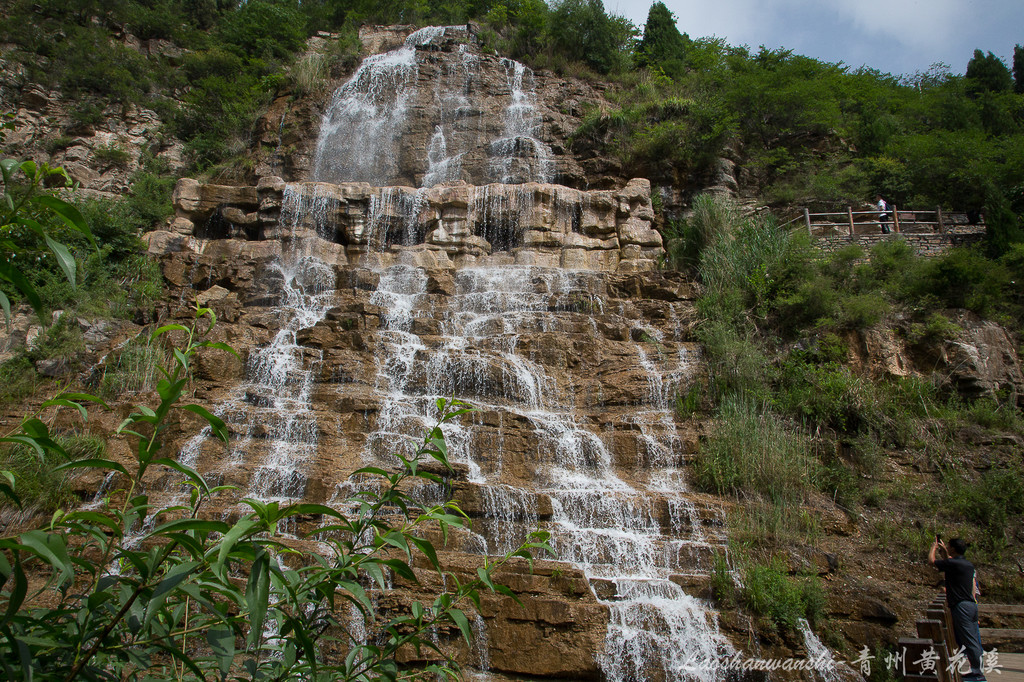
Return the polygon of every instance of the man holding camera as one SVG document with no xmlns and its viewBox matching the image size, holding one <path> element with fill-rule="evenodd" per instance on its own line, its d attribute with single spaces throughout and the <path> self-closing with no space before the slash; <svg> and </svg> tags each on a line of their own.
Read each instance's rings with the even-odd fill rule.
<svg viewBox="0 0 1024 682">
<path fill-rule="evenodd" d="M 968 545 L 960 538 L 950 540 L 948 548 L 937 535 L 929 553 L 929 562 L 944 574 L 946 599 L 952 615 L 954 634 L 957 645 L 964 649 L 971 668 L 970 674 L 963 675 L 964 682 L 977 682 L 986 680 L 981 667 L 982 654 L 976 597 L 980 593 L 977 587 L 975 568 L 964 556 Z M 937 551 L 941 548 L 948 558 L 943 559 L 937 558 Z"/>
</svg>

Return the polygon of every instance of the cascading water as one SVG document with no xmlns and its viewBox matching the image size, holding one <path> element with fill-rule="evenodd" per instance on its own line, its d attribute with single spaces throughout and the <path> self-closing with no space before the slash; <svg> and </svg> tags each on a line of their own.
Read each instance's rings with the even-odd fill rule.
<svg viewBox="0 0 1024 682">
<path fill-rule="evenodd" d="M 535 334 L 558 335 L 564 324 L 576 324 L 584 314 L 569 311 L 552 315 L 561 300 L 585 301 L 600 297 L 600 277 L 587 273 L 532 267 L 468 268 L 456 272 L 455 290 L 445 310 L 434 309 L 426 292 L 427 274 L 406 265 L 385 270 L 372 300 L 387 309 L 377 351 L 382 412 L 372 444 L 393 443 L 397 435 L 429 423 L 434 399 L 455 394 L 485 411 L 508 413 L 533 423 L 543 482 L 519 481 L 503 474 L 501 456 L 479 457 L 490 448 L 478 441 L 471 426 L 449 427 L 450 453 L 469 468 L 469 480 L 482 486 L 486 512 L 484 535 L 490 552 L 508 551 L 525 531 L 537 524 L 536 494 L 548 495 L 552 503 L 551 537 L 559 559 L 582 567 L 588 577 L 614 585 L 613 595 L 604 600 L 612 614 L 601 663 L 608 680 L 658 679 L 717 679 L 721 671 L 697 668 L 695 662 L 712 661 L 731 649 L 707 609 L 668 578 L 688 570 L 708 547 L 721 545 L 709 541 L 677 475 L 670 481 L 627 481 L 616 472 L 605 434 L 591 427 L 560 384 L 518 344 L 521 336 Z M 651 387 L 646 404 L 636 406 L 622 420 L 635 428 L 638 452 L 647 449 L 665 468 L 678 462 L 681 446 L 675 433 L 664 383 L 682 380 L 694 367 L 686 353 L 678 352 L 658 361 L 642 359 Z M 656 507 L 661 500 L 668 507 L 671 527 L 693 526 L 692 540 L 669 540 Z M 421 337 L 412 332 L 416 318 L 440 318 L 440 333 Z"/>
<path fill-rule="evenodd" d="M 207 473 L 228 478 L 245 492 L 242 496 L 265 501 L 290 502 L 302 498 L 308 482 L 303 465 L 315 453 L 319 439 L 319 428 L 312 407 L 312 395 L 323 352 L 298 344 L 297 333 L 323 320 L 331 305 L 336 287 L 334 268 L 317 256 L 318 245 L 334 236 L 327 216 L 331 211 L 332 199 L 318 193 L 314 185 L 312 192 L 302 192 L 296 187 L 286 187 L 280 221 L 290 229 L 290 238 L 284 242 L 281 255 L 272 261 L 264 278 L 269 294 L 280 298 L 274 314 L 279 329 L 268 343 L 255 349 L 249 355 L 244 379 L 229 400 L 216 411 L 228 423 L 242 425 L 244 429 L 217 471 Z M 195 466 L 204 445 L 211 441 L 209 428 L 205 428 L 183 445 L 178 459 L 187 465 Z"/>
<path fill-rule="evenodd" d="M 649 481 L 624 479 L 616 472 L 606 435 L 594 429 L 546 368 L 518 346 L 521 334 L 557 334 L 562 320 L 550 311 L 566 300 L 600 300 L 599 278 L 580 273 L 531 267 L 466 268 L 456 272 L 456 291 L 446 309 L 437 310 L 427 292 L 427 273 L 403 264 L 383 270 L 371 302 L 385 310 L 376 339 L 378 414 L 375 430 L 366 441 L 366 458 L 380 458 L 398 439 L 431 423 L 435 399 L 454 395 L 472 402 L 485 411 L 510 414 L 533 424 L 543 477 L 539 492 L 551 498 L 553 542 L 560 559 L 581 566 L 589 577 L 614 584 L 614 594 L 605 600 L 612 616 L 600 663 L 610 681 L 659 677 L 666 680 L 715 678 L 719 671 L 683 669 L 687 660 L 712 660 L 729 648 L 708 610 L 669 579 L 709 545 L 678 468 L 680 452 L 668 398 L 693 367 L 682 346 L 674 357 L 649 358 L 645 343 L 637 343 L 638 361 L 648 373 L 649 396 L 622 419 L 637 433 L 637 448 L 661 475 Z M 321 127 L 314 177 L 319 180 L 364 180 L 380 185 L 398 175 L 399 137 L 418 85 L 417 48 L 446 33 L 444 28 L 414 32 L 400 49 L 369 58 L 337 93 Z M 551 150 L 540 138 L 541 117 L 536 107 L 532 72 L 519 62 L 502 59 L 509 99 L 503 111 L 503 129 L 485 143 L 489 180 L 503 183 L 550 182 L 554 176 Z M 506 476 L 500 451 L 485 458 L 471 426 L 446 425 L 446 434 L 454 459 L 468 466 L 468 479 L 484 490 L 486 550 L 506 551 L 515 545 L 515 534 L 537 524 L 536 483 Z M 425 155 L 423 187 L 458 180 L 465 149 L 452 133 L 457 120 L 474 112 L 469 92 L 480 61 L 463 47 L 434 83 L 432 98 L 436 121 Z M 407 193 L 386 187 L 370 202 L 370 243 L 377 248 L 419 243 L 417 201 Z M 495 194 L 482 186 L 471 203 L 480 234 L 498 249 L 517 246 L 520 220 L 532 199 L 531 191 Z M 661 499 L 670 511 L 670 524 L 691 526 L 691 541 L 668 539 L 654 502 Z M 416 319 L 440 318 L 440 329 L 428 334 L 416 332 Z"/>
<path fill-rule="evenodd" d="M 543 142 L 533 74 L 519 62 L 482 57 L 461 47 L 441 60 L 437 41 L 456 29 L 440 27 L 416 31 L 396 50 L 368 58 L 337 92 L 322 122 L 312 177 L 327 184 L 363 180 L 377 189 L 364 196 L 366 246 L 347 253 L 375 271 L 363 310 L 373 310 L 374 324 L 360 329 L 360 343 L 371 348 L 373 376 L 366 384 L 369 429 L 358 456 L 379 463 L 402 442 L 434 423 L 436 399 L 456 396 L 480 410 L 444 427 L 450 454 L 479 494 L 483 511 L 474 533 L 459 537 L 460 550 L 483 553 L 506 553 L 537 525 L 550 529 L 558 559 L 580 568 L 610 616 L 599 663 L 607 680 L 720 680 L 725 672 L 707 664 L 732 649 L 718 630 L 713 612 L 678 586 L 678 577 L 707 571 L 707 555 L 724 547 L 724 540 L 687 493 L 682 440 L 677 431 L 670 399 L 692 375 L 698 359 L 683 339 L 683 323 L 648 327 L 630 303 L 610 307 L 605 273 L 526 264 L 540 261 L 510 255 L 525 243 L 523 218 L 539 205 L 537 183 L 549 183 L 555 175 L 551 149 Z M 247 425 L 222 469 L 248 496 L 268 500 L 294 500 L 306 495 L 309 472 L 323 429 L 312 406 L 318 378 L 333 372 L 322 349 L 301 343 L 303 332 L 325 321 L 336 299 L 335 267 L 317 255 L 316 244 L 334 239 L 339 208 L 318 183 L 299 183 L 285 188 L 280 222 L 292 229 L 266 279 L 278 303 L 265 317 L 276 319 L 276 334 L 250 353 L 245 380 L 220 412 L 227 422 Z M 600 395 L 603 384 L 567 371 L 589 349 L 564 343 L 572 334 L 594 340 L 615 337 L 640 386 L 629 405 Z M 486 265 L 469 261 L 448 274 L 449 285 L 402 256 L 404 249 L 440 248 L 428 236 L 461 219 L 470 238 L 487 242 Z M 480 115 L 474 84 L 487 58 L 505 81 L 508 99 L 488 140 L 464 134 L 464 122 Z M 463 188 L 459 214 L 426 216 L 425 188 L 466 178 L 483 185 Z M 558 187 L 547 220 L 571 225 L 571 237 L 583 240 L 583 215 L 590 207 Z M 413 150 L 401 143 L 414 116 L 429 119 L 427 144 Z M 483 617 L 478 619 L 475 662 L 482 670 L 491 665 Z M 420 154 L 414 174 L 422 188 L 396 187 L 411 154 Z M 354 482 L 335 485 L 333 504 L 354 490 Z M 517 424 L 517 443 L 505 446 L 505 424 Z M 190 460 L 198 456 L 204 441 L 198 438 L 181 455 Z M 439 78 L 420 79 L 427 62 Z M 620 238 L 592 226 L 592 233 L 608 240 Z M 416 102 L 426 101 L 435 110 L 428 116 Z M 400 254 L 391 260 L 372 258 L 384 252 Z M 519 183 L 511 190 L 486 182 Z M 550 511 L 538 512 L 541 498 Z"/>
<path fill-rule="evenodd" d="M 535 97 L 532 71 L 519 62 L 503 58 L 502 64 L 506 71 L 511 100 L 505 111 L 505 124 L 504 135 L 491 143 L 494 180 L 501 183 L 550 182 L 553 176 L 553 167 L 550 148 L 538 138 L 541 120 L 535 105 Z M 517 169 L 516 160 L 523 164 Z"/>
</svg>

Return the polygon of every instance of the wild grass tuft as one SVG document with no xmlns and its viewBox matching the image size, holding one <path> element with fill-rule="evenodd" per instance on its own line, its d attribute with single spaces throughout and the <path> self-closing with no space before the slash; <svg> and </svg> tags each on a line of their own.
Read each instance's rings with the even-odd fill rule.
<svg viewBox="0 0 1024 682">
<path fill-rule="evenodd" d="M 780 420 L 766 413 L 747 400 L 737 396 L 729 396 L 723 403 L 718 413 L 712 434 L 701 447 L 695 463 L 696 480 L 703 489 L 722 494 L 751 494 L 762 495 L 774 501 L 801 501 L 808 490 L 814 487 L 819 474 L 819 464 L 812 454 L 809 442 L 806 436 L 786 427 Z"/>
</svg>

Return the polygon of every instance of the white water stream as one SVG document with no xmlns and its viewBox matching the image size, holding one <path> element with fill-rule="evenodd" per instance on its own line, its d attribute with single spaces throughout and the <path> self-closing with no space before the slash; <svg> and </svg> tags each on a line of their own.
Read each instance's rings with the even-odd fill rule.
<svg viewBox="0 0 1024 682">
<path fill-rule="evenodd" d="M 557 558 L 582 569 L 611 614 L 600 665 L 609 682 L 640 680 L 718 680 L 725 671 L 687 667 L 685 662 L 714 660 L 732 649 L 718 630 L 714 611 L 689 595 L 671 578 L 705 570 L 709 549 L 721 546 L 722 538 L 704 524 L 687 491 L 670 398 L 694 370 L 696 361 L 676 339 L 661 339 L 656 329 L 635 346 L 635 364 L 646 372 L 648 390 L 640 403 L 620 410 L 610 424 L 575 404 L 577 391 L 549 374 L 538 356 L 538 344 L 595 323 L 587 310 L 600 310 L 607 295 L 601 274 L 528 266 L 465 268 L 455 272 L 454 294 L 444 298 L 428 293 L 428 273 L 405 264 L 383 268 L 370 302 L 384 311 L 374 333 L 376 428 L 367 438 L 364 456 L 376 460 L 435 422 L 435 399 L 456 396 L 497 417 L 498 427 L 486 432 L 469 417 L 444 427 L 453 461 L 466 465 L 470 482 L 480 486 L 486 510 L 475 551 L 505 553 L 538 525 L 537 498 L 545 495 L 551 502 L 550 528 Z M 249 471 L 246 496 L 286 502 L 304 497 L 307 483 L 304 467 L 319 446 L 319 429 L 311 404 L 323 353 L 298 343 L 299 332 L 325 319 L 336 288 L 334 268 L 316 255 L 317 237 L 300 238 L 296 231 L 270 275 L 281 302 L 275 309 L 279 329 L 269 343 L 251 353 L 244 383 L 220 412 L 228 420 L 249 425 L 224 465 Z M 423 161 L 423 186 L 458 180 L 466 151 L 452 132 L 480 107 L 469 98 L 482 58 L 462 48 L 447 57 L 443 78 L 424 86 L 419 83 L 419 49 L 444 36 L 448 28 L 417 30 L 398 49 L 368 58 L 338 91 L 323 118 L 313 176 L 326 182 L 365 181 L 377 186 L 391 185 L 403 155 L 402 135 L 419 88 L 430 87 L 438 118 Z M 509 90 L 503 133 L 486 142 L 492 179 L 505 183 L 550 182 L 554 177 L 551 149 L 543 142 L 531 71 L 515 61 L 501 60 Z M 416 243 L 417 198 L 387 187 L 372 201 L 368 226 L 371 248 Z M 533 196 L 525 191 L 515 195 L 516 207 L 492 200 L 489 187 L 477 188 L 471 207 L 495 249 L 515 245 L 519 216 Z M 290 226 L 314 224 L 322 237 L 331 239 L 328 199 L 288 186 L 281 221 Z M 533 452 L 505 451 L 501 426 L 507 419 L 530 425 Z M 623 471 L 613 445 L 629 439 L 642 464 Z M 477 664 L 489 666 L 484 621 L 478 618 Z M 601 311 L 623 327 L 633 318 L 623 311 Z M 438 321 L 430 334 L 417 333 L 417 319 Z M 181 455 L 194 459 L 203 443 L 198 438 Z M 523 477 L 523 458 L 532 462 L 533 478 Z"/>
</svg>

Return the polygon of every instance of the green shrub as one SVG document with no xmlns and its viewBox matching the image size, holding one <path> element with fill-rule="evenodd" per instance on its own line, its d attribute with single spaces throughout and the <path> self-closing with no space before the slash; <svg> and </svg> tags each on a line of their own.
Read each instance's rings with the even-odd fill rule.
<svg viewBox="0 0 1024 682">
<path fill-rule="evenodd" d="M 715 553 L 711 576 L 711 587 L 713 596 L 718 604 L 724 606 L 729 606 L 735 603 L 736 593 L 736 584 L 729 566 L 727 556 L 723 553 Z"/>
<path fill-rule="evenodd" d="M 782 412 L 796 416 L 814 426 L 823 426 L 842 431 L 855 431 L 865 423 L 872 421 L 872 415 L 867 413 L 875 411 L 874 398 L 869 381 L 858 377 L 847 367 L 834 362 L 827 362 L 819 365 L 807 362 L 804 355 L 795 352 L 784 364 L 782 385 L 775 395 L 775 403 Z"/>
<path fill-rule="evenodd" d="M 74 144 L 74 138 L 64 135 L 62 135 L 57 137 L 48 139 L 44 144 L 44 146 L 48 154 L 52 155 L 58 152 L 66 149 Z"/>
<path fill-rule="evenodd" d="M 0 385 L 3 389 L 0 393 L 0 405 L 10 403 L 16 403 L 34 393 L 40 382 L 40 377 L 36 371 L 33 362 L 26 354 L 17 354 L 12 358 L 0 364 Z"/>
<path fill-rule="evenodd" d="M 908 341 L 913 344 L 932 342 L 938 342 L 955 339 L 963 330 L 957 325 L 949 320 L 947 316 L 936 310 L 930 314 L 924 323 L 913 323 L 908 327 L 906 336 Z"/>
<path fill-rule="evenodd" d="M 296 96 L 303 96 L 323 89 L 327 84 L 327 79 L 329 75 L 329 64 L 326 56 L 320 53 L 312 53 L 305 55 L 292 66 L 290 74 L 293 84 L 293 91 Z"/>
<path fill-rule="evenodd" d="M 921 275 L 914 284 L 913 291 L 918 297 L 935 296 L 947 307 L 967 308 L 983 316 L 989 316 L 999 309 L 1009 288 L 1010 276 L 1005 266 L 1000 263 L 989 260 L 977 249 L 955 248 L 947 251 L 940 257 L 932 259 L 923 267 Z"/>
<path fill-rule="evenodd" d="M 35 361 L 47 359 L 60 359 L 66 361 L 72 367 L 76 366 L 79 360 L 77 356 L 85 347 L 82 331 L 71 314 L 65 313 L 59 317 L 56 323 L 47 328 L 37 339 L 28 352 L 29 358 Z"/>
<path fill-rule="evenodd" d="M 1024 419 L 1012 402 L 1001 403 L 991 398 L 981 398 L 971 402 L 962 410 L 962 414 L 970 421 L 988 429 L 1012 431 L 1024 434 Z"/>
<path fill-rule="evenodd" d="M 978 476 L 947 468 L 942 471 L 943 486 L 943 508 L 948 510 L 957 517 L 977 523 L 982 533 L 976 540 L 983 550 L 998 558 L 1007 546 L 1012 526 L 1024 511 L 1024 473 L 1018 464 L 1007 468 L 991 469 Z"/>
<path fill-rule="evenodd" d="M 877 325 L 890 309 L 890 305 L 884 297 L 876 293 L 867 293 L 863 294 L 855 294 L 842 297 L 840 301 L 841 316 L 840 321 L 841 325 L 849 329 L 866 329 Z"/>
<path fill-rule="evenodd" d="M 824 596 L 820 583 L 816 577 L 794 578 L 787 575 L 778 563 L 766 565 L 754 563 L 744 567 L 743 587 L 741 594 L 743 602 L 756 614 L 767 617 L 777 628 L 794 632 L 798 630 L 800 618 L 805 618 L 813 625 L 819 621 L 824 609 Z"/>
<path fill-rule="evenodd" d="M 93 148 L 93 155 L 96 160 L 108 167 L 113 166 L 123 167 L 128 165 L 130 160 L 130 156 L 128 152 L 119 146 L 114 144 L 109 144 Z"/>
<path fill-rule="evenodd" d="M 801 506 L 798 501 L 785 499 L 765 501 L 748 499 L 729 512 L 729 538 L 745 546 L 754 547 L 773 548 L 784 546 L 804 545 L 812 543 L 821 536 L 822 531 L 819 517 Z"/>
<path fill-rule="evenodd" d="M 681 419 L 688 419 L 703 408 L 705 389 L 699 384 L 693 384 L 683 393 L 676 396 L 675 401 L 675 413 Z"/>
<path fill-rule="evenodd" d="M 148 337 L 140 337 L 132 340 L 118 351 L 113 358 L 109 357 L 104 365 L 99 389 L 101 397 L 107 399 L 118 398 L 127 393 L 135 393 L 152 390 L 159 376 L 157 368 L 164 359 L 164 350 Z"/>
<path fill-rule="evenodd" d="M 768 357 L 752 334 L 738 331 L 728 323 L 713 319 L 702 322 L 696 330 L 696 336 L 703 346 L 711 382 L 712 394 L 718 399 L 734 394 L 744 394 L 761 401 L 769 400 L 770 387 L 777 374 Z"/>
</svg>

